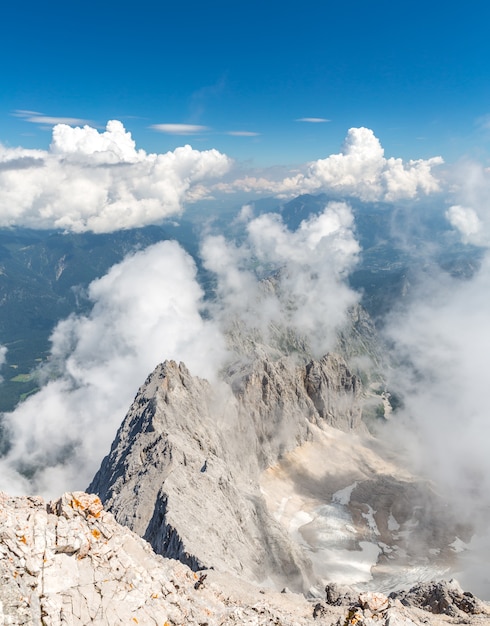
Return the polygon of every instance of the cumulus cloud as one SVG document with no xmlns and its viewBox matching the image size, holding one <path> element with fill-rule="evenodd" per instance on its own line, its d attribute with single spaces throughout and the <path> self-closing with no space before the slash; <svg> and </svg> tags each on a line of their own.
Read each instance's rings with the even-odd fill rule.
<svg viewBox="0 0 490 626">
<path fill-rule="evenodd" d="M 11 491 L 40 492 L 52 496 L 67 489 L 84 488 L 89 484 L 110 444 L 139 386 L 156 365 L 165 359 L 183 360 L 195 375 L 212 378 L 223 358 L 225 351 L 221 334 L 213 322 L 204 320 L 200 314 L 203 293 L 196 280 L 196 269 L 193 261 L 176 242 L 162 242 L 128 257 L 89 287 L 89 296 L 94 305 L 90 315 L 79 317 L 73 316 L 59 323 L 53 333 L 50 365 L 42 373 L 46 380 L 40 392 L 31 396 L 13 412 L 5 415 L 5 422 L 11 438 L 11 449 L 1 462 L 1 488 Z M 34 473 L 30 481 L 21 476 L 27 472 Z"/>
<path fill-rule="evenodd" d="M 348 308 L 357 302 L 358 296 L 345 284 L 345 278 L 356 262 L 359 248 L 353 233 L 353 218 L 349 205 L 331 201 L 320 215 L 304 220 L 295 232 L 289 231 L 278 214 L 266 214 L 250 220 L 247 225 L 247 239 L 240 245 L 226 241 L 223 236 L 207 236 L 203 242 L 202 255 L 206 268 L 217 276 L 217 302 L 213 312 L 215 318 L 220 320 L 224 328 L 230 328 L 237 320 L 250 330 L 257 330 L 267 342 L 272 327 L 290 328 L 306 339 L 315 353 L 320 356 L 333 347 L 337 337 L 336 333 L 345 321 Z M 252 218 L 251 210 L 247 207 L 239 214 L 242 220 Z M 271 283 L 259 282 L 263 277 L 270 277 Z"/>
<path fill-rule="evenodd" d="M 461 234 L 464 242 L 467 243 L 471 241 L 478 243 L 480 238 L 480 234 L 482 230 L 482 224 L 476 212 L 471 208 L 458 205 L 453 205 L 446 211 L 446 216 L 452 226 L 456 228 Z"/>
<path fill-rule="evenodd" d="M 272 181 L 262 177 L 246 177 L 235 181 L 230 184 L 218 183 L 215 188 L 223 192 L 244 191 L 254 191 L 273 194 L 284 197 L 307 193 L 331 192 L 344 196 L 353 196 L 365 201 L 393 201 L 405 198 L 413 198 L 419 193 L 427 194 L 439 191 L 440 186 L 431 169 L 443 163 L 441 156 L 425 160 L 421 159 L 406 162 L 398 158 L 385 158 L 384 150 L 372 130 L 365 128 L 350 128 L 341 152 L 309 164 L 305 173 L 299 173 L 278 181 Z"/>
<path fill-rule="evenodd" d="M 443 162 L 439 156 L 428 160 L 411 160 L 405 165 L 401 159 L 384 158 L 384 150 L 372 130 L 365 128 L 353 128 L 349 130 L 341 153 L 313 163 L 310 167 L 309 176 L 311 183 L 345 194 L 354 195 L 366 201 L 383 199 L 389 201 L 407 197 L 412 198 L 420 191 L 427 193 L 438 191 L 439 185 L 431 173 L 431 168 Z"/>
<path fill-rule="evenodd" d="M 219 178 L 230 168 L 230 160 L 216 150 L 198 151 L 187 145 L 165 154 L 150 154 L 136 148 L 133 140 L 120 121 L 109 121 L 104 133 L 88 126 L 74 128 L 64 124 L 54 126 L 52 142 L 49 151 L 0 147 L 0 226 L 20 225 L 36 228 L 58 228 L 80 232 L 89 230 L 100 233 L 157 223 L 166 217 L 181 211 L 185 202 L 192 197 L 196 187 L 211 178 Z"/>
</svg>

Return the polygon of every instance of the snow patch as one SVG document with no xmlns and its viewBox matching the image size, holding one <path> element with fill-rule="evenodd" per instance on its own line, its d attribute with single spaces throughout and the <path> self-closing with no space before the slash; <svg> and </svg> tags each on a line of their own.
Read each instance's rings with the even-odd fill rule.
<svg viewBox="0 0 490 626">
<path fill-rule="evenodd" d="M 350 501 L 352 493 L 354 489 L 357 485 L 357 481 L 352 484 L 336 492 L 332 496 L 332 503 L 343 505 L 348 505 Z"/>
</svg>

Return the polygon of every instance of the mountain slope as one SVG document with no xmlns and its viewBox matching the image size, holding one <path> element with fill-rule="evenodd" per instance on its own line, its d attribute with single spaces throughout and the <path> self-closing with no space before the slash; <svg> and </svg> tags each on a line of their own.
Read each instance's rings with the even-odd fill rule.
<svg viewBox="0 0 490 626">
<path fill-rule="evenodd" d="M 232 572 L 250 581 L 316 593 L 326 582 L 360 583 L 387 590 L 457 571 L 458 545 L 471 539 L 471 529 L 461 526 L 429 483 L 400 468 L 391 453 L 370 436 L 361 419 L 364 394 L 360 380 L 352 374 L 341 356 L 333 354 L 305 363 L 291 357 L 273 358 L 258 348 L 229 366 L 223 376 L 228 381 L 212 387 L 207 381 L 192 376 L 184 365 L 169 361 L 158 366 L 139 391 L 116 436 L 111 449 L 88 490 L 97 493 L 116 519 L 150 542 L 156 552 L 182 561 L 196 570 L 209 567 Z"/>
<path fill-rule="evenodd" d="M 260 473 L 285 453 L 312 437 L 312 429 L 323 424 L 335 424 L 348 430 L 360 426 L 359 380 L 348 371 L 340 356 L 330 355 L 320 361 L 298 366 L 288 357 L 273 361 L 266 357 L 236 366 L 229 371 L 233 395 L 227 385 L 213 390 L 207 382 L 191 376 L 183 364 L 167 362 L 157 367 L 140 390 L 117 435 L 111 450 L 89 488 L 100 497 L 119 522 L 126 525 L 149 541 L 157 552 L 180 559 L 195 568 L 203 566 L 231 570 L 250 580 L 270 579 L 275 585 L 307 590 L 312 581 L 310 565 L 291 540 L 286 529 L 277 523 L 267 509 L 259 484 Z"/>
<path fill-rule="evenodd" d="M 181 563 L 155 555 L 148 543 L 117 523 L 111 514 L 104 511 L 98 497 L 75 491 L 46 504 L 40 497 L 12 497 L 0 492 L 0 623 L 13 626 L 85 626 L 92 623 L 101 626 L 120 626 L 131 624 L 146 626 L 224 626 L 236 624 L 255 626 L 294 626 L 348 624 L 362 626 L 420 626 L 427 623 L 436 626 L 457 622 L 483 626 L 488 626 L 490 618 L 487 606 L 468 593 L 464 593 L 455 582 L 423 585 L 389 598 L 378 593 L 357 593 L 351 589 L 330 585 L 322 595 L 325 600 L 308 602 L 304 597 L 290 593 L 278 593 L 250 585 L 242 580 L 214 571 L 195 573 Z"/>
</svg>

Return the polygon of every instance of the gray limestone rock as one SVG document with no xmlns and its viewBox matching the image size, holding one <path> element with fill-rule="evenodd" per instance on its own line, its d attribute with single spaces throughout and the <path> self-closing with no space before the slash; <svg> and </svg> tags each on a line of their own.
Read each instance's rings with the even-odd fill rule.
<svg viewBox="0 0 490 626">
<path fill-rule="evenodd" d="M 229 574 L 212 570 L 196 573 L 178 561 L 156 555 L 149 544 L 128 529 L 119 525 L 111 514 L 104 510 L 98 496 L 73 491 L 48 504 L 38 497 L 11 497 L 0 492 L 0 624 L 15 626 L 84 626 L 91 624 L 102 626 L 121 626 L 129 624 L 172 626 L 220 626 L 237 625 L 264 626 L 274 624 L 281 626 L 410 626 L 425 624 L 441 626 L 455 622 L 446 610 L 441 616 L 424 610 L 419 605 L 425 605 L 435 588 L 412 605 L 406 598 L 414 596 L 414 590 L 406 591 L 404 602 L 378 593 L 360 593 L 351 605 L 306 600 L 303 596 L 292 593 L 280 593 L 257 587 Z M 457 620 L 476 626 L 489 626 L 490 620 L 487 606 L 461 590 L 455 581 L 438 587 L 458 609 Z M 338 588 L 333 594 L 344 599 L 355 592 Z"/>
<path fill-rule="evenodd" d="M 119 430 L 110 452 L 88 489 L 98 495 L 117 520 L 148 540 L 157 552 L 180 560 L 195 569 L 209 567 L 230 570 L 250 580 L 268 580 L 274 584 L 305 591 L 311 584 L 311 567 L 284 529 L 269 512 L 259 486 L 260 473 L 287 452 L 310 438 L 312 427 L 337 426 L 347 430 L 360 427 L 360 384 L 339 356 L 331 355 L 305 366 L 286 356 L 275 361 L 264 355 L 256 359 L 239 361 L 229 368 L 225 377 L 229 384 L 214 389 L 205 381 L 192 376 L 184 365 L 169 361 L 158 366 L 141 388 Z"/>
<path fill-rule="evenodd" d="M 394 592 L 390 594 L 390 598 L 397 599 L 405 606 L 412 607 L 417 607 L 435 614 L 443 614 L 460 618 L 470 615 L 488 614 L 488 608 L 477 598 L 471 592 L 464 592 L 457 581 L 453 579 L 449 581 L 443 581 L 424 583 L 414 586 L 407 591 Z"/>
<path fill-rule="evenodd" d="M 350 606 L 343 624 L 347 626 L 419 626 L 426 624 L 436 623 L 437 621 L 429 618 L 427 613 L 443 613 L 447 616 L 462 618 L 466 618 L 464 623 L 473 623 L 471 619 L 467 619 L 469 613 L 478 616 L 474 623 L 486 624 L 490 616 L 487 605 L 479 601 L 479 610 L 462 610 L 455 608 L 458 601 L 464 594 L 456 582 L 452 581 L 448 583 L 443 582 L 418 585 L 416 590 L 412 589 L 408 592 L 402 592 L 388 596 L 378 592 L 363 592 L 358 595 L 357 601 Z M 436 603 L 443 597 L 444 610 L 434 610 L 434 604 L 423 605 L 423 598 L 427 599 L 427 592 L 431 599 L 436 595 L 438 599 Z M 450 605 L 455 611 L 446 610 Z M 400 603 L 399 596 L 406 598 Z M 338 626 L 343 623 L 339 619 Z M 451 600 L 446 601 L 450 596 Z M 406 599 L 411 596 L 411 600 Z"/>
<path fill-rule="evenodd" d="M 0 493 L 0 624 L 35 626 L 87 625 L 92 624 L 115 626 L 130 624 L 171 626 L 182 625 L 269 624 L 300 625 L 313 623 L 310 604 L 300 597 L 290 597 L 286 603 L 272 594 L 262 597 L 257 589 L 243 593 L 241 582 L 231 580 L 214 582 L 209 577 L 197 575 L 179 562 L 162 558 L 154 553 L 148 543 L 117 523 L 111 514 L 103 510 L 99 497 L 79 492 L 65 494 L 58 500 L 47 504 L 40 498 L 13 498 Z"/>
<path fill-rule="evenodd" d="M 357 598 L 358 594 L 355 593 L 352 588 L 345 585 L 341 585 L 336 583 L 329 583 L 325 589 L 325 599 L 328 605 L 333 606 L 350 606 L 354 604 Z"/>
</svg>

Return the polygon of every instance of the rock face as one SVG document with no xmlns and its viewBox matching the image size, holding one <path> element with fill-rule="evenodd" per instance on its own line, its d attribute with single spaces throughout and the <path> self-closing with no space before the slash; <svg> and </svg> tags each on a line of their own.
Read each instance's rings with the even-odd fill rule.
<svg viewBox="0 0 490 626">
<path fill-rule="evenodd" d="M 219 585 L 212 580 L 212 574 L 197 574 L 177 561 L 165 559 L 155 554 L 146 542 L 116 522 L 111 514 L 104 511 L 98 497 L 78 492 L 65 494 L 58 500 L 47 504 L 40 498 L 12 498 L 0 493 L 0 624 L 20 625 L 69 626 L 93 624 L 115 626 L 130 624 L 157 625 L 280 624 L 288 625 L 313 623 L 312 608 L 303 598 L 270 593 L 262 594 L 237 581 L 219 579 Z"/>
<path fill-rule="evenodd" d="M 118 525 L 111 514 L 103 511 L 99 498 L 78 492 L 66 494 L 57 501 L 46 504 L 41 498 L 10 498 L 2 493 L 0 497 L 1 533 L 0 544 L 0 624 L 49 625 L 105 624 L 113 626 L 121 624 L 166 624 L 245 623 L 259 612 L 227 598 L 210 589 L 203 579 L 180 563 L 164 559 L 154 554 L 150 546 L 130 531 Z M 277 616 L 263 606 L 263 624 Z M 306 605 L 295 616 L 301 624 L 309 613 Z"/>
<path fill-rule="evenodd" d="M 331 353 L 320 360 L 300 363 L 286 356 L 273 360 L 264 352 L 244 357 L 226 370 L 227 384 L 217 387 L 191 375 L 185 366 L 171 361 L 159 365 L 142 386 L 120 428 L 111 449 L 88 490 L 97 494 L 119 522 L 148 540 L 157 553 L 180 560 L 195 570 L 210 568 L 232 572 L 246 580 L 304 592 L 337 581 L 386 592 L 458 571 L 455 541 L 469 541 L 469 529 L 459 526 L 430 484 L 415 477 L 389 460 L 387 450 L 376 448 L 361 419 L 361 384 L 340 356 Z"/>
<path fill-rule="evenodd" d="M 331 426 L 349 430 L 361 426 L 360 383 L 338 355 L 329 355 L 320 361 L 303 366 L 286 357 L 273 361 L 267 357 L 241 361 L 230 368 L 227 375 L 228 383 L 220 390 L 212 389 L 207 382 L 191 376 L 183 364 L 167 362 L 157 367 L 139 391 L 106 458 L 88 490 L 98 495 L 117 520 L 148 540 L 157 552 L 179 559 L 193 568 L 212 567 L 233 571 L 250 580 L 268 580 L 277 585 L 303 590 L 309 587 L 312 578 L 310 565 L 284 528 L 269 513 L 259 487 L 260 473 L 284 454 L 310 438 L 314 429 Z"/>
<path fill-rule="evenodd" d="M 406 626 L 426 624 L 443 625 L 455 615 L 466 623 L 484 626 L 489 625 L 488 607 L 468 594 L 456 590 L 457 583 L 439 584 L 439 597 L 450 598 L 440 616 L 420 609 L 434 593 L 419 593 L 413 589 L 400 599 L 387 597 L 377 593 L 356 593 L 351 589 L 327 588 L 325 601 L 308 602 L 304 597 L 290 593 L 281 594 L 252 586 L 231 576 L 212 571 L 195 573 L 181 563 L 156 555 L 147 542 L 117 523 L 112 515 L 104 510 L 98 497 L 80 492 L 64 494 L 59 500 L 47 503 L 38 497 L 12 498 L 0 492 L 0 624 L 19 626 L 85 626 L 89 624 L 120 626 L 130 624 L 172 626 L 224 626 L 231 625 L 334 626 L 349 625 Z M 456 607 L 454 614 L 447 607 Z"/>
</svg>

